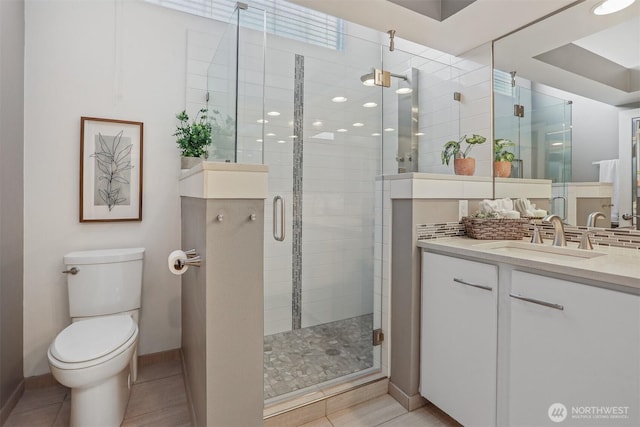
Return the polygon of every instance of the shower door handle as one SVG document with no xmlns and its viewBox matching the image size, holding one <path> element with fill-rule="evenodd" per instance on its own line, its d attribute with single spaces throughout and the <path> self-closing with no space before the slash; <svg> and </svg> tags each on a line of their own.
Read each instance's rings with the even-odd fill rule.
<svg viewBox="0 0 640 427">
<path fill-rule="evenodd" d="M 273 202 L 273 236 L 276 241 L 284 241 L 285 237 L 285 202 L 284 198 L 278 195 L 274 197 Z M 280 224 L 280 233 L 278 233 L 278 210 L 279 210 Z M 278 209 L 278 201 L 280 201 L 279 205 L 280 209 Z"/>
</svg>

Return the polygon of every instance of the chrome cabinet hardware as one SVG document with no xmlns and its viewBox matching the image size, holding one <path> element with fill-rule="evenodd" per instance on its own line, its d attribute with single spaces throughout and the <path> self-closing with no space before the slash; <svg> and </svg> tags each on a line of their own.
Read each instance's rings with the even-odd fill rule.
<svg viewBox="0 0 640 427">
<path fill-rule="evenodd" d="M 531 298 L 525 297 L 521 295 L 510 293 L 510 297 L 524 301 L 536 304 L 555 309 L 560 310 L 564 310 L 564 306 L 562 305 L 557 304 L 544 301 Z"/>
<path fill-rule="evenodd" d="M 494 289 L 493 288 L 488 286 L 470 283 L 460 279 L 454 277 L 453 281 L 464 285 L 473 287 L 485 290 L 491 291 Z"/>
<path fill-rule="evenodd" d="M 67 274 L 75 275 L 80 271 L 77 267 L 73 267 L 68 270 L 62 271 L 62 273 Z"/>
</svg>

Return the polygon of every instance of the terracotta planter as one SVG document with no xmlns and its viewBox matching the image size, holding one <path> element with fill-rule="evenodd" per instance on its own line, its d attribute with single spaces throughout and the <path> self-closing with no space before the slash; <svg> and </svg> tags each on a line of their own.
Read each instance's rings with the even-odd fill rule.
<svg viewBox="0 0 640 427">
<path fill-rule="evenodd" d="M 181 169 L 190 169 L 203 161 L 203 159 L 199 157 L 181 157 Z"/>
<path fill-rule="evenodd" d="M 497 177 L 510 177 L 511 173 L 511 171 L 512 163 L 507 161 L 497 161 L 495 162 L 494 163 L 494 176 Z"/>
<path fill-rule="evenodd" d="M 470 176 L 474 175 L 475 169 L 475 158 L 461 158 L 459 159 L 454 159 L 454 171 L 456 175 L 463 175 Z"/>
</svg>

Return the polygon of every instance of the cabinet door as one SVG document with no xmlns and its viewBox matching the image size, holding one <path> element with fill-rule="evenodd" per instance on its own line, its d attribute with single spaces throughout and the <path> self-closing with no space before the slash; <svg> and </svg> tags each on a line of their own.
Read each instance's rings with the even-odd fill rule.
<svg viewBox="0 0 640 427">
<path fill-rule="evenodd" d="M 421 394 L 456 420 L 466 426 L 494 426 L 496 418 L 496 353 L 497 331 L 497 266 L 423 252 L 422 261 L 421 373 Z"/>
<path fill-rule="evenodd" d="M 534 426 L 557 425 L 563 413 L 560 405 L 553 422 L 549 413 L 551 404 L 564 404 L 566 418 L 561 425 L 588 425 L 607 426 L 640 425 L 640 297 L 577 283 L 516 271 L 512 277 L 510 309 L 509 413 L 509 426 Z M 594 411 L 594 407 L 602 411 L 626 412 L 626 418 L 589 417 L 585 412 Z M 549 306 L 514 298 L 513 295 L 553 304 Z"/>
</svg>

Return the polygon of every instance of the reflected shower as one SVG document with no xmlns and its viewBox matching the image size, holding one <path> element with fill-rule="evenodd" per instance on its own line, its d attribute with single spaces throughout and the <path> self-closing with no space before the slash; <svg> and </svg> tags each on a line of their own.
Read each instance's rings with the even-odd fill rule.
<svg viewBox="0 0 640 427">
<path fill-rule="evenodd" d="M 396 160 L 398 164 L 398 173 L 419 171 L 418 165 L 419 129 L 419 102 L 418 85 L 419 69 L 411 68 L 404 74 L 397 74 L 375 68 L 370 72 L 359 77 L 364 86 L 374 86 L 391 87 L 391 77 L 398 79 L 398 86 L 395 91 L 398 95 L 397 146 L 398 146 Z"/>
</svg>

